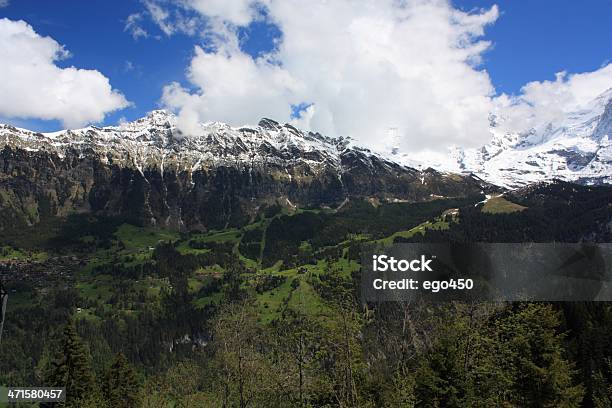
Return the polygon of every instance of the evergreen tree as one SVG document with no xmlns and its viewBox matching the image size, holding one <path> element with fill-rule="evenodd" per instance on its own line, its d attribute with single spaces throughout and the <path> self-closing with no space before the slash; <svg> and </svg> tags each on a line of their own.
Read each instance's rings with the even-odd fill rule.
<svg viewBox="0 0 612 408">
<path fill-rule="evenodd" d="M 446 307 L 440 307 L 437 311 L 438 316 L 430 319 L 433 329 L 431 335 L 436 338 L 433 349 L 423 356 L 416 373 L 416 388 L 419 405 L 427 407 L 502 406 L 506 400 L 505 395 L 509 387 L 507 377 L 495 359 L 496 353 L 486 327 L 487 311 L 474 305 L 453 304 Z"/>
<path fill-rule="evenodd" d="M 463 314 L 456 310 L 447 315 L 436 326 L 443 328 L 434 333 L 438 340 L 432 350 L 424 356 L 416 373 L 416 391 L 420 406 L 431 407 L 456 407 L 471 406 L 478 407 L 501 406 L 540 407 L 579 407 L 584 394 L 584 387 L 573 382 L 576 371 L 565 355 L 566 351 L 563 346 L 563 334 L 558 332 L 560 321 L 558 313 L 549 304 L 515 304 L 484 320 L 472 318 L 472 313 Z"/>
<path fill-rule="evenodd" d="M 80 407 L 87 406 L 97 394 L 95 379 L 89 363 L 89 356 L 76 331 L 75 324 L 71 321 L 65 326 L 58 353 L 54 361 L 52 362 L 47 374 L 47 381 L 48 386 L 66 387 L 66 407 Z"/>
<path fill-rule="evenodd" d="M 140 385 L 135 371 L 122 353 L 118 353 L 113 363 L 106 372 L 102 391 L 109 405 L 118 408 L 127 408 L 137 406 L 140 400 Z"/>
<path fill-rule="evenodd" d="M 517 305 L 517 310 L 498 320 L 495 329 L 495 343 L 498 349 L 498 365 L 512 376 L 513 384 L 510 396 L 513 404 L 526 407 L 572 407 L 579 406 L 584 396 L 584 386 L 573 384 L 573 377 L 576 373 L 573 364 L 566 359 L 563 344 L 564 335 L 557 332 L 560 322 L 559 313 L 548 304 L 539 304 L 528 303 Z"/>
<path fill-rule="evenodd" d="M 593 406 L 596 408 L 612 407 L 612 384 L 609 379 L 612 373 L 612 359 L 606 359 L 607 367 L 606 373 L 597 370 L 593 376 L 592 381 L 594 384 L 592 395 Z"/>
</svg>

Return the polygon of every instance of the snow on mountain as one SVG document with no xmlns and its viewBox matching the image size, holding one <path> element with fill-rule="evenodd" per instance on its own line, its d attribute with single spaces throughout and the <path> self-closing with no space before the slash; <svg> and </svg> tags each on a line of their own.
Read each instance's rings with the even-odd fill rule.
<svg viewBox="0 0 612 408">
<path fill-rule="evenodd" d="M 329 138 L 316 133 L 301 131 L 288 124 L 282 125 L 270 119 L 262 119 L 257 126 L 235 128 L 219 122 L 200 124 L 201 132 L 195 135 L 184 135 L 176 127 L 176 116 L 164 110 L 157 110 L 140 119 L 117 126 L 100 127 L 90 126 L 86 128 L 48 133 L 39 133 L 6 125 L 0 125 L 0 145 L 16 146 L 31 151 L 47 150 L 56 153 L 62 158 L 67 148 L 84 152 L 90 148 L 108 159 L 124 164 L 130 164 L 141 170 L 151 164 L 156 164 L 160 167 L 175 166 L 192 171 L 202 167 L 225 165 L 241 166 L 268 163 L 286 164 L 299 161 L 314 165 L 339 165 L 341 153 L 348 148 L 365 151 L 353 146 L 350 138 Z"/>
<path fill-rule="evenodd" d="M 84 128 L 43 134 L 0 124 L 0 211 L 5 219 L 16 220 L 11 227 L 18 229 L 25 225 L 36 225 L 42 218 L 89 211 L 128 218 L 144 225 L 160 225 L 179 230 L 193 228 L 202 231 L 240 225 L 253 219 L 271 204 L 291 208 L 337 208 L 353 200 L 367 200 L 391 202 L 422 202 L 444 197 L 468 197 L 494 188 L 476 177 L 452 175 L 429 169 L 421 171 L 399 165 L 365 149 L 354 146 L 351 139 L 326 137 L 316 133 L 301 131 L 288 124 L 282 125 L 270 119 L 262 119 L 257 126 L 234 127 L 215 122 L 202 124 L 193 134 L 183 134 L 176 126 L 176 117 L 164 111 L 153 111 L 143 118 L 117 126 Z"/>
<path fill-rule="evenodd" d="M 542 126 L 521 131 L 506 131 L 504 126 L 506 117 L 490 114 L 490 130 L 493 136 L 490 143 L 478 149 L 467 149 L 457 148 L 451 149 L 447 162 L 438 164 L 437 168 L 457 172 L 471 172 L 494 184 L 510 188 L 515 188 L 536 182 L 557 179 L 588 184 L 612 183 L 612 87 L 580 109 L 569 113 L 557 121 L 543 124 Z"/>
<path fill-rule="evenodd" d="M 400 152 L 394 139 L 386 153 L 375 153 L 359 147 L 349 138 L 332 138 L 315 133 L 302 131 L 288 124 L 282 125 L 270 119 L 262 119 L 257 126 L 232 127 L 218 122 L 200 124 L 201 131 L 194 135 L 184 135 L 176 128 L 176 116 L 163 110 L 152 111 L 146 117 L 117 126 L 101 127 L 91 126 L 86 128 L 48 133 L 38 133 L 8 125 L 0 125 L 0 145 L 9 145 L 31 151 L 48 150 L 62 157 L 69 148 L 84 154 L 91 148 L 106 160 L 132 166 L 142 171 L 153 165 L 162 169 L 172 166 L 193 172 L 200 168 L 230 165 L 237 167 L 250 167 L 260 164 L 275 164 L 286 166 L 303 162 L 313 169 L 329 167 L 340 168 L 343 154 L 351 151 L 363 153 L 360 157 L 375 157 L 384 162 L 395 163 L 422 171 L 430 167 L 441 171 L 455 173 L 471 173 L 493 184 L 509 188 L 516 188 L 536 182 L 559 179 L 587 184 L 612 183 L 612 87 L 582 108 L 550 123 L 522 131 L 507 131 L 505 116 L 492 114 L 489 118 L 492 138 L 490 143 L 478 149 L 451 148 L 445 160 L 430 158 L 423 154 L 416 156 Z"/>
</svg>

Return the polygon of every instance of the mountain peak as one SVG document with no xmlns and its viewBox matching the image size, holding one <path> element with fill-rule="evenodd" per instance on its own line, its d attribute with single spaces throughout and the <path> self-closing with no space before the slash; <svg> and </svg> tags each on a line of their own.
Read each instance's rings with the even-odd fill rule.
<svg viewBox="0 0 612 408">
<path fill-rule="evenodd" d="M 258 126 L 264 129 L 271 130 L 278 130 L 281 128 L 280 123 L 268 118 L 263 118 L 259 121 Z"/>
<path fill-rule="evenodd" d="M 558 179 L 588 184 L 612 183 L 612 144 L 610 138 L 612 134 L 612 88 L 609 88 L 588 103 L 556 120 L 521 132 L 504 132 L 496 126 L 505 119 L 494 115 L 490 116 L 492 138 L 490 143 L 479 149 L 465 149 L 462 154 L 453 156 L 454 161 L 448 165 L 447 169 L 473 172 L 489 182 L 506 187 L 514 188 L 537 182 Z"/>
<path fill-rule="evenodd" d="M 145 116 L 151 118 L 160 117 L 172 117 L 176 116 L 170 111 L 166 109 L 156 109 L 158 110 L 153 110 L 148 112 Z"/>
<path fill-rule="evenodd" d="M 162 109 L 154 110 L 147 113 L 145 117 L 138 119 L 137 122 L 150 122 L 157 125 L 164 125 L 168 124 L 170 125 L 174 125 L 176 121 L 176 115 L 168 110 Z"/>
<path fill-rule="evenodd" d="M 8 126 L 0 127 L 0 143 L 31 151 L 51 151 L 63 158 L 71 148 L 83 152 L 94 152 L 125 166 L 134 166 L 142 171 L 151 166 L 162 169 L 171 162 L 177 168 L 190 171 L 200 168 L 212 168 L 221 166 L 244 167 L 275 164 L 279 166 L 291 163 L 320 171 L 330 166 L 337 169 L 341 165 L 343 152 L 348 148 L 350 139 L 337 139 L 299 130 L 289 124 L 282 125 L 270 118 L 263 118 L 257 127 L 234 127 L 222 122 L 201 123 L 197 133 L 186 137 L 177 128 L 177 116 L 166 110 L 154 110 L 141 118 L 115 126 L 82 128 L 42 134 Z M 368 153 L 364 160 L 384 160 L 378 155 Z"/>
</svg>

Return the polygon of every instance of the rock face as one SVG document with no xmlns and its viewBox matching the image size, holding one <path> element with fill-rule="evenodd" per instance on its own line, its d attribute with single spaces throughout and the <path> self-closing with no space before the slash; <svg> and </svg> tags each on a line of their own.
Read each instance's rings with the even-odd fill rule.
<svg viewBox="0 0 612 408">
<path fill-rule="evenodd" d="M 316 133 L 307 133 L 265 118 L 255 127 L 234 128 L 220 123 L 202 124 L 198 135 L 185 135 L 176 129 L 174 116 L 163 111 L 154 111 L 144 118 L 116 127 L 94 127 L 43 134 L 0 124 L 0 226 L 5 229 L 33 225 L 48 217 L 62 217 L 79 211 L 124 217 L 134 222 L 176 229 L 206 229 L 240 225 L 255 217 L 266 206 L 277 204 L 287 207 L 337 207 L 347 199 L 375 198 L 386 201 L 424 201 L 442 197 L 454 197 L 477 193 L 488 186 L 478 178 L 438 172 L 431 169 L 420 171 L 397 164 L 356 146 L 348 138 L 329 138 Z"/>
</svg>

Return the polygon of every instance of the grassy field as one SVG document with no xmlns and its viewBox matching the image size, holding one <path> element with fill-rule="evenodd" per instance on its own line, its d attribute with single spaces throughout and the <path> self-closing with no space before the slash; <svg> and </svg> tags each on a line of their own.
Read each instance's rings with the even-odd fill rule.
<svg viewBox="0 0 612 408">
<path fill-rule="evenodd" d="M 152 227 L 141 227 L 124 223 L 107 232 L 106 245 L 97 245 L 101 240 L 95 230 L 83 228 L 83 233 L 75 238 L 84 244 L 97 248 L 83 257 L 89 261 L 77 271 L 74 287 L 80 295 L 78 319 L 94 320 L 110 313 L 130 314 L 139 313 L 149 307 L 159 307 L 165 293 L 172 291 L 169 278 L 156 276 L 153 256 L 155 248 L 162 243 L 171 242 L 180 255 L 200 255 L 215 252 L 214 245 L 204 248 L 194 248 L 193 243 L 210 244 L 230 244 L 227 249 L 234 252 L 248 272 L 242 273 L 242 288 L 254 294 L 262 322 L 270 322 L 281 317 L 286 310 L 293 310 L 322 321 L 334 321 L 331 308 L 317 291 L 319 278 L 333 269 L 346 279 L 350 279 L 353 272 L 360 268 L 357 262 L 348 260 L 348 247 L 357 242 L 370 243 L 373 235 L 366 233 L 351 233 L 346 235 L 343 241 L 328 247 L 315 247 L 310 239 L 302 241 L 299 246 L 300 252 L 321 258 L 313 264 L 293 265 L 289 267 L 279 260 L 269 267 L 262 268 L 261 259 L 266 243 L 266 232 L 274 217 L 260 220 L 244 227 L 203 233 L 184 234 Z M 218 264 L 198 267 L 186 277 L 188 290 L 194 307 L 200 309 L 223 301 L 223 292 L 219 287 L 226 270 Z M 447 229 L 454 218 L 443 214 L 407 230 L 396 232 L 375 242 L 391 245 L 396 237 L 408 238 L 432 230 Z M 0 259 L 23 259 L 48 255 L 6 246 L 0 249 Z M 248 250 L 258 243 L 261 247 L 260 255 L 256 256 L 257 250 L 249 252 L 258 259 L 246 258 L 240 249 Z M 262 281 L 268 286 L 269 277 L 278 277 L 276 281 L 272 278 L 272 288 L 257 286 Z M 341 257 L 327 260 L 328 256 L 319 253 L 339 253 Z M 489 201 L 498 206 L 506 200 L 500 198 Z M 217 288 L 208 291 L 208 286 L 216 281 Z M 507 202 L 506 207 L 523 207 Z M 312 210 L 297 210 L 297 215 Z M 121 275 L 127 269 L 131 275 Z"/>
<path fill-rule="evenodd" d="M 449 223 L 438 219 L 433 221 L 427 221 L 409 230 L 405 231 L 400 231 L 393 234 L 388 237 L 375 241 L 384 245 L 391 245 L 396 237 L 409 238 L 417 234 L 425 235 L 426 230 L 445 230 L 449 228 Z"/>
<path fill-rule="evenodd" d="M 196 241 L 203 242 L 215 242 L 219 243 L 226 242 L 238 242 L 240 239 L 242 234 L 241 234 L 240 230 L 234 228 L 222 231 L 212 231 L 206 234 L 196 234 L 191 237 Z"/>
<path fill-rule="evenodd" d="M 527 207 L 522 206 L 518 204 L 511 202 L 500 196 L 495 196 L 486 201 L 482 208 L 482 212 L 487 213 L 493 214 L 506 213 L 511 213 L 525 210 Z"/>
<path fill-rule="evenodd" d="M 174 232 L 166 230 L 151 228 L 144 228 L 135 226 L 128 224 L 122 224 L 114 235 L 124 244 L 126 249 L 147 249 L 156 245 L 159 241 L 174 241 L 178 238 L 178 234 Z"/>
<path fill-rule="evenodd" d="M 39 262 L 46 260 L 49 256 L 47 252 L 43 251 L 32 251 L 13 247 L 8 245 L 0 247 L 0 261 L 7 260 L 24 260 L 29 259 L 34 261 Z"/>
</svg>

